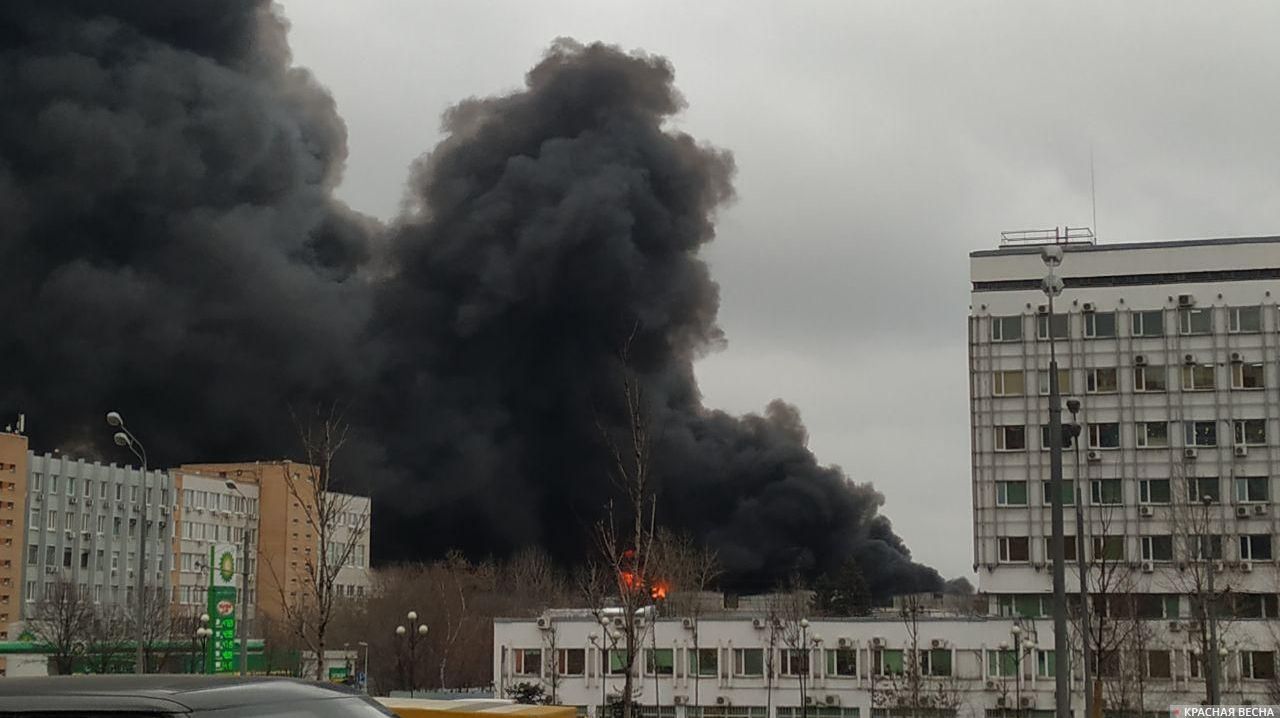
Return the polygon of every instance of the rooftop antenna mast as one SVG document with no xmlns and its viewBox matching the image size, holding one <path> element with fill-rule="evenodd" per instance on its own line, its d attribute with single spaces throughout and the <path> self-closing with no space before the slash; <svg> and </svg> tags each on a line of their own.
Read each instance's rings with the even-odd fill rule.
<svg viewBox="0 0 1280 718">
<path fill-rule="evenodd" d="M 1091 194 L 1092 218 L 1092 227 L 1095 239 L 1099 233 L 1099 229 L 1097 220 L 1096 201 L 1095 162 L 1094 164 L 1094 147 L 1091 142 L 1090 155 L 1090 172 Z"/>
</svg>

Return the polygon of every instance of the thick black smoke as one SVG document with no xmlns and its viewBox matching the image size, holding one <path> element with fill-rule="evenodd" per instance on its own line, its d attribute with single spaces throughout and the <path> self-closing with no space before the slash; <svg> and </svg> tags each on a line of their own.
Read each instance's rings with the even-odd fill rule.
<svg viewBox="0 0 1280 718">
<path fill-rule="evenodd" d="M 718 549 L 737 586 L 764 587 L 791 574 L 817 572 L 856 555 L 874 594 L 940 586 L 936 572 L 917 564 L 881 514 L 879 493 L 814 460 L 795 409 L 776 401 L 763 416 L 733 417 L 702 406 L 691 363 L 723 341 L 715 323 L 719 292 L 698 252 L 714 236 L 713 213 L 732 197 L 732 157 L 663 126 L 683 105 L 665 59 L 557 40 L 518 93 L 462 102 L 445 116 L 447 139 L 416 163 L 409 188 L 410 211 L 386 229 L 352 212 L 331 197 L 345 158 L 345 130 L 329 96 L 306 71 L 291 67 L 282 20 L 265 1 L 65 1 L 0 7 L 0 259 L 8 275 L 0 287 L 11 324 L 0 340 L 7 371 L 0 406 L 26 409 L 37 445 L 102 446 L 101 413 L 118 407 L 148 442 L 157 463 L 270 457 L 297 453 L 287 407 L 340 400 L 358 430 L 346 460 L 376 497 L 375 546 L 382 559 L 422 557 L 456 546 L 479 556 L 539 543 L 569 561 L 590 551 L 583 537 L 610 493 L 599 426 L 620 423 L 620 348 L 630 343 L 629 365 L 646 390 L 658 438 L 655 453 L 664 523 L 690 530 Z"/>
</svg>

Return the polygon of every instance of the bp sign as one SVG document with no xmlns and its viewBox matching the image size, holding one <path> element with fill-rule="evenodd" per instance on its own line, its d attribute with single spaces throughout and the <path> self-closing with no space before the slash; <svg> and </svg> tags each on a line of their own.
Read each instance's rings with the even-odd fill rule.
<svg viewBox="0 0 1280 718">
<path fill-rule="evenodd" d="M 222 544 L 211 547 L 209 565 L 213 568 L 211 572 L 207 611 L 210 618 L 211 637 L 208 642 L 206 657 L 206 671 L 213 673 L 227 673 L 237 671 L 236 612 L 236 589 L 234 580 L 238 569 L 235 546 Z"/>
</svg>

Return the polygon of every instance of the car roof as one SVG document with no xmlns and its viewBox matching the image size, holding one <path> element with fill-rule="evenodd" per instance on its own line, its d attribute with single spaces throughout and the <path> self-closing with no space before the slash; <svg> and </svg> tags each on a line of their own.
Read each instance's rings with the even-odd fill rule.
<svg viewBox="0 0 1280 718">
<path fill-rule="evenodd" d="M 0 680 L 0 710 L 76 711 L 91 710 L 97 712 L 115 711 L 184 712 L 244 706 L 258 706 L 307 700 L 321 700 L 348 697 L 354 694 L 334 686 L 286 678 L 250 677 L 245 678 L 190 675 L 75 675 L 48 677 L 11 677 Z"/>
</svg>

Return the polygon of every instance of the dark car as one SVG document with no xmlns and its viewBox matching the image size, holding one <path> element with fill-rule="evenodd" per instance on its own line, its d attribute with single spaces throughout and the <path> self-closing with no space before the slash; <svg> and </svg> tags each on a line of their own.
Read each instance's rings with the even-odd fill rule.
<svg viewBox="0 0 1280 718">
<path fill-rule="evenodd" d="M 256 716 L 279 718 L 384 718 L 395 715 L 367 697 L 335 686 L 283 678 L 251 678 L 180 675 L 67 676 L 40 678 L 0 678 L 0 718 L 160 718 L 170 716 L 199 716 L 203 718 L 238 718 Z"/>
</svg>

